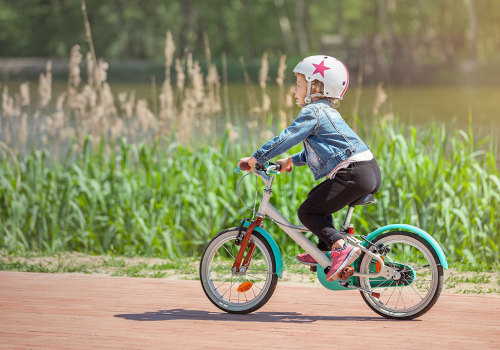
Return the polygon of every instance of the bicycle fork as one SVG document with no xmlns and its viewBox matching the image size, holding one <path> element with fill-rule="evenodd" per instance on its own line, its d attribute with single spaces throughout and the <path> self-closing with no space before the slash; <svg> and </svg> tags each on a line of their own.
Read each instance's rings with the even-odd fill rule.
<svg viewBox="0 0 500 350">
<path fill-rule="evenodd" d="M 241 241 L 239 250 L 232 267 L 232 273 L 234 274 L 241 273 L 245 273 L 248 269 L 250 263 L 256 248 L 255 243 L 251 242 L 249 243 L 251 235 L 255 227 L 260 226 L 263 219 L 262 217 L 258 217 L 255 221 L 252 222 L 248 228 L 242 241 Z M 248 251 L 244 259 L 243 258 L 247 246 L 249 247 Z"/>
</svg>

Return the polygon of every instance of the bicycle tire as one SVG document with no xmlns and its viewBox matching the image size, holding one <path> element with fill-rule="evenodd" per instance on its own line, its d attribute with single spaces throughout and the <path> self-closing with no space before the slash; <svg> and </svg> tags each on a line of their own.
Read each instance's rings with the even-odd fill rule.
<svg viewBox="0 0 500 350">
<path fill-rule="evenodd" d="M 244 274 L 235 274 L 230 270 L 239 247 L 235 242 L 240 228 L 232 227 L 219 232 L 208 244 L 204 250 L 199 270 L 202 287 L 207 297 L 215 306 L 224 311 L 230 313 L 244 314 L 253 312 L 265 305 L 272 295 L 277 285 L 278 277 L 275 272 L 276 264 L 272 249 L 262 235 L 257 232 L 253 232 L 250 241 L 256 244 L 256 251 L 248 269 Z M 246 281 L 250 281 L 252 293 L 247 295 L 247 291 L 239 293 L 236 288 Z"/>
<path fill-rule="evenodd" d="M 373 239 L 372 244 L 383 244 L 391 248 L 391 252 L 384 256 L 386 265 L 393 266 L 394 272 L 398 273 L 398 278 L 386 279 L 382 277 L 374 278 L 358 277 L 358 285 L 366 289 L 381 293 L 380 299 L 361 291 L 362 298 L 373 311 L 386 318 L 406 320 L 420 317 L 430 310 L 437 301 L 442 290 L 444 281 L 443 268 L 436 253 L 430 244 L 423 238 L 410 232 L 402 231 L 391 231 Z M 359 258 L 359 269 L 361 273 L 372 272 L 375 265 L 374 260 L 368 255 L 364 253 Z M 391 298 L 397 290 L 398 298 L 395 306 L 390 306 Z M 404 257 L 394 261 L 394 250 Z M 384 297 L 385 293 L 392 288 L 392 292 L 389 297 Z M 425 279 L 427 273 L 430 273 L 431 278 L 429 282 Z M 405 300 L 409 303 L 414 303 L 410 308 L 406 307 Z M 398 304 L 401 299 L 403 309 L 398 309 Z M 428 289 L 425 293 L 425 288 L 428 283 Z M 424 263 L 424 259 L 428 261 L 428 265 Z M 407 251 L 409 257 L 405 257 Z"/>
</svg>

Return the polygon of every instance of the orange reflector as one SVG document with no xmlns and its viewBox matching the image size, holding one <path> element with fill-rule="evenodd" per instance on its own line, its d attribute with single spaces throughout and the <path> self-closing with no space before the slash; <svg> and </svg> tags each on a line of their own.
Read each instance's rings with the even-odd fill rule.
<svg viewBox="0 0 500 350">
<path fill-rule="evenodd" d="M 253 283 L 251 281 L 247 281 L 242 283 L 238 286 L 237 290 L 239 293 L 243 293 L 247 291 L 252 288 Z"/>
<path fill-rule="evenodd" d="M 382 268 L 381 264 L 377 259 L 376 261 L 376 271 L 377 273 L 380 272 L 381 268 Z M 382 261 L 384 261 L 385 264 L 385 261 L 383 257 L 381 257 Z"/>
</svg>

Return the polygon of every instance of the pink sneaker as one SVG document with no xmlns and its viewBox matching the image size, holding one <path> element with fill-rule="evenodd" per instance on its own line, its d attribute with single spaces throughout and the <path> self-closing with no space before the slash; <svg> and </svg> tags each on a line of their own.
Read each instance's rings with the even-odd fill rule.
<svg viewBox="0 0 500 350">
<path fill-rule="evenodd" d="M 317 265 L 317 261 L 311 256 L 308 254 L 298 254 L 296 257 L 297 260 L 301 263 L 308 266 L 315 266 Z M 324 254 L 328 253 L 327 251 L 323 251 Z"/>
<path fill-rule="evenodd" d="M 348 266 L 358 258 L 361 252 L 361 249 L 353 246 L 347 243 L 347 247 L 339 251 L 333 250 L 331 254 L 332 263 L 331 268 L 326 277 L 326 281 L 333 281 L 337 279 L 339 274 L 344 268 Z"/>
<path fill-rule="evenodd" d="M 298 254 L 296 257 L 299 262 L 305 265 L 309 266 L 313 266 L 317 265 L 317 261 L 308 254 Z"/>
</svg>

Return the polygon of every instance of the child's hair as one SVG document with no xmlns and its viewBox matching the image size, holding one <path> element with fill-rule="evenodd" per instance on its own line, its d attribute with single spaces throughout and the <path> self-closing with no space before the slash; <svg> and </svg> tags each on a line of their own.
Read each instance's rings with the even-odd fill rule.
<svg viewBox="0 0 500 350">
<path fill-rule="evenodd" d="M 311 90 L 317 89 L 316 90 L 325 97 L 322 98 L 325 99 L 330 102 L 331 106 L 334 108 L 338 108 L 340 105 L 340 99 L 336 98 L 328 97 L 324 96 L 324 83 L 318 80 L 313 80 L 311 83 Z"/>
</svg>

